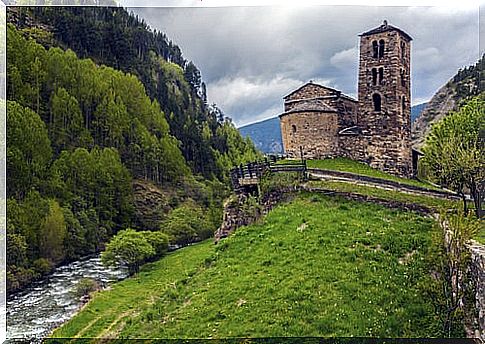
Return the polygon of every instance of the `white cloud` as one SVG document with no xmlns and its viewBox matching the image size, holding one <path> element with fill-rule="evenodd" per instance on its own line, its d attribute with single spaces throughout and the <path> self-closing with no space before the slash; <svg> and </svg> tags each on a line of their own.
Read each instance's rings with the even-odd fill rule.
<svg viewBox="0 0 485 344">
<path fill-rule="evenodd" d="M 359 56 L 357 47 L 352 48 L 340 51 L 336 53 L 331 57 L 330 61 L 332 65 L 340 69 L 344 69 L 345 70 L 354 68 L 357 65 Z"/>
<path fill-rule="evenodd" d="M 301 86 L 304 82 L 300 80 L 286 78 L 279 76 L 269 80 L 260 78 L 230 77 L 221 79 L 213 83 L 207 85 L 208 95 L 211 102 L 215 102 L 225 113 L 233 118 L 236 125 L 240 125 L 266 118 L 275 116 L 281 113 L 283 109 L 283 102 L 282 98 L 296 88 Z M 233 116 L 236 111 L 238 116 Z"/>
</svg>

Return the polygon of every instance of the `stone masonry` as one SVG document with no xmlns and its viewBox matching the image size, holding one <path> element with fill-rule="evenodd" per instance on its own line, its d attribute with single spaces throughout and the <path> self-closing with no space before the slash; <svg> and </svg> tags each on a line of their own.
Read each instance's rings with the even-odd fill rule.
<svg viewBox="0 0 485 344">
<path fill-rule="evenodd" d="M 291 157 L 299 158 L 302 152 L 305 158 L 314 159 L 338 157 L 346 157 L 366 163 L 373 167 L 396 175 L 408 177 L 413 174 L 412 164 L 410 120 L 410 47 L 411 37 L 401 30 L 388 24 L 385 20 L 382 25 L 360 35 L 360 51 L 358 93 L 358 101 L 334 89 L 310 82 L 306 84 L 284 97 L 285 112 L 279 116 L 285 152 Z"/>
</svg>

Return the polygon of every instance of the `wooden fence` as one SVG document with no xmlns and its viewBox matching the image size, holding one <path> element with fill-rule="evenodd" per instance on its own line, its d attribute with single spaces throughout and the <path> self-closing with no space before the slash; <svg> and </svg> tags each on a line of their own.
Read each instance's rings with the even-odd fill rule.
<svg viewBox="0 0 485 344">
<path fill-rule="evenodd" d="M 230 171 L 231 180 L 234 190 L 240 189 L 243 186 L 252 185 L 256 185 L 267 170 L 268 171 L 273 173 L 296 172 L 306 173 L 307 168 L 306 162 L 305 160 L 292 163 L 277 163 L 279 159 L 273 155 L 263 161 L 252 162 L 244 165 L 242 164 Z"/>
</svg>

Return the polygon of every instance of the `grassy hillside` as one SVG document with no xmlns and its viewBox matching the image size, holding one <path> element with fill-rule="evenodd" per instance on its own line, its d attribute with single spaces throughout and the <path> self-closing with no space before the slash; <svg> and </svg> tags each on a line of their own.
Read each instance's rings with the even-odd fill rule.
<svg viewBox="0 0 485 344">
<path fill-rule="evenodd" d="M 54 333 L 54 337 L 103 337 L 110 336 L 137 338 L 198 338 L 290 336 L 347 336 L 418 337 L 439 336 L 439 324 L 433 313 L 433 307 L 418 287 L 429 278 L 424 261 L 431 242 L 431 220 L 412 213 L 399 212 L 376 205 L 355 202 L 311 194 L 302 194 L 290 203 L 279 205 L 258 224 L 241 228 L 232 236 L 217 245 L 209 241 L 177 251 L 159 261 L 145 266 L 139 274 L 113 286 L 111 290 L 101 292 L 74 318 Z"/>
</svg>

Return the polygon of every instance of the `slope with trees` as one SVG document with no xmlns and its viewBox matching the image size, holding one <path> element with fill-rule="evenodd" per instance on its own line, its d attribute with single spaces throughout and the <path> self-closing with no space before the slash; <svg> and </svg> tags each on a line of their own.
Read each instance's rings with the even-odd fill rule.
<svg viewBox="0 0 485 344">
<path fill-rule="evenodd" d="M 424 145 L 426 137 L 429 133 L 433 124 L 441 120 L 449 113 L 458 109 L 467 98 L 475 96 L 485 89 L 484 79 L 485 71 L 485 55 L 483 55 L 476 64 L 459 70 L 456 75 L 451 78 L 443 87 L 439 89 L 427 104 L 422 113 L 412 124 L 412 138 L 414 147 L 420 149 Z"/>
<path fill-rule="evenodd" d="M 93 7 L 21 7 L 9 9 L 8 20 L 16 25 L 25 36 L 34 38 L 46 47 L 57 46 L 71 49 L 81 58 L 88 57 L 98 64 L 103 64 L 136 76 L 144 86 L 147 94 L 150 98 L 157 101 L 169 126 L 169 132 L 181 142 L 180 147 L 183 156 L 194 173 L 201 174 L 205 177 L 223 179 L 229 167 L 219 160 L 230 148 L 227 130 L 218 130 L 224 125 L 225 117 L 218 108 L 207 104 L 206 87 L 202 80 L 200 72 L 194 64 L 183 57 L 180 48 L 159 31 L 152 31 L 145 22 L 122 8 L 110 7 L 97 8 Z M 246 148 L 253 158 L 258 156 L 252 145 Z"/>
<path fill-rule="evenodd" d="M 155 40 L 152 45 L 142 41 L 143 47 L 158 47 L 159 51 L 148 51 L 152 65 L 137 65 L 137 71 L 121 71 L 102 64 L 101 59 L 81 58 L 55 38 L 50 26 L 35 26 L 32 17 L 37 9 L 9 9 L 9 15 L 15 14 L 17 27 L 9 23 L 7 30 L 7 98 L 7 120 L 8 226 L 7 235 L 8 246 L 7 287 L 9 292 L 21 288 L 59 264 L 100 251 L 111 237 L 121 230 L 132 228 L 136 230 L 158 230 L 163 220 L 172 210 L 188 202 L 195 204 L 212 230 L 216 228 L 222 215 L 221 204 L 227 188 L 227 171 L 235 164 L 255 159 L 259 154 L 250 141 L 242 138 L 237 130 L 216 106 L 208 107 L 194 87 L 196 68 L 192 65 L 184 69 L 177 64 L 178 48 L 167 46 L 175 52 L 163 57 L 163 44 Z M 163 193 L 167 190 L 177 190 L 171 197 L 169 207 L 163 210 L 161 217 L 151 228 L 143 228 L 134 198 L 132 187 L 134 180 L 140 183 L 150 183 Z M 169 92 L 158 97 L 140 79 L 141 72 L 153 75 L 156 64 L 157 76 L 165 77 Z M 130 23 L 138 20 L 121 9 L 93 9 L 93 15 L 99 22 L 108 21 L 114 28 L 125 27 L 123 23 L 109 21 L 120 12 Z M 72 18 L 66 14 L 69 9 L 45 10 L 60 20 Z M 118 56 L 116 48 L 104 45 L 103 56 Z M 203 232 L 190 236 L 192 241 L 207 238 L 209 231 L 204 227 Z M 28 21 L 19 24 L 19 13 L 25 10 Z M 183 129 L 191 137 L 182 135 L 176 130 L 177 126 Z M 160 80 L 156 79 L 152 85 L 158 87 Z M 88 58 L 90 49 L 82 52 Z M 147 37 L 155 34 L 144 30 Z"/>
</svg>

